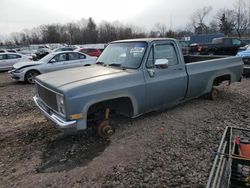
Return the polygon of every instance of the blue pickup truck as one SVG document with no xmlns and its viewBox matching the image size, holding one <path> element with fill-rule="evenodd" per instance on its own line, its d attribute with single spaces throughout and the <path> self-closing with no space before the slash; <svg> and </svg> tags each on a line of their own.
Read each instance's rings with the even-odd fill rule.
<svg viewBox="0 0 250 188">
<path fill-rule="evenodd" d="M 83 130 L 90 126 L 96 125 L 98 134 L 103 137 L 111 135 L 113 131 L 112 127 L 109 122 L 110 114 L 115 113 L 125 115 L 129 117 L 136 117 L 142 114 L 162 108 L 170 107 L 188 100 L 194 98 L 207 94 L 213 99 L 217 96 L 218 90 L 213 88 L 225 81 L 231 83 L 241 81 L 243 67 L 243 63 L 241 57 L 231 57 L 215 59 L 211 59 L 213 56 L 202 57 L 210 60 L 199 59 L 190 56 L 184 57 L 176 40 L 164 38 L 153 38 L 149 39 L 139 39 L 115 41 L 110 43 L 103 52 L 97 61 L 96 65 L 92 65 L 88 67 L 74 68 L 36 76 L 36 83 L 37 95 L 33 98 L 36 104 L 46 117 L 52 121 L 61 128 L 74 128 L 78 130 Z"/>
</svg>

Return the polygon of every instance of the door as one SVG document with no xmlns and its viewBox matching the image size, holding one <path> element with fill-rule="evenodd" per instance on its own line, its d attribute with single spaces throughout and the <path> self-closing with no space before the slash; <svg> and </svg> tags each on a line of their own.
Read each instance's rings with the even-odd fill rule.
<svg viewBox="0 0 250 188">
<path fill-rule="evenodd" d="M 59 70 L 61 70 L 65 68 L 65 62 L 67 61 L 67 57 L 66 53 L 62 53 L 55 55 L 46 65 L 46 67 L 44 69 L 46 70 L 43 72 L 49 72 Z"/>
<path fill-rule="evenodd" d="M 76 52 L 70 52 L 72 53 L 68 53 L 68 61 L 65 62 L 65 68 L 71 68 L 83 66 L 84 64 L 83 62 L 85 61 L 86 57 L 85 55 L 80 54 Z"/>
<path fill-rule="evenodd" d="M 224 38 L 223 41 L 223 43 L 220 49 L 221 49 L 219 55 L 230 55 L 232 52 L 233 47 L 232 40 L 229 38 Z"/>
<path fill-rule="evenodd" d="M 0 54 L 0 70 L 6 70 L 7 68 L 6 60 L 7 56 L 6 54 Z"/>
<path fill-rule="evenodd" d="M 19 61 L 22 57 L 20 55 L 14 54 L 7 54 L 7 56 L 6 63 L 7 67 L 11 68 L 15 63 L 19 62 Z"/>
<path fill-rule="evenodd" d="M 236 39 L 232 39 L 233 48 L 230 54 L 231 55 L 236 55 L 238 51 L 238 50 L 240 47 L 242 43 L 240 40 Z"/>
<path fill-rule="evenodd" d="M 185 68 L 180 58 L 178 58 L 176 45 L 173 43 L 161 43 L 159 42 L 152 46 L 147 60 L 145 72 L 144 72 L 146 84 L 146 89 L 147 109 L 148 111 L 159 108 L 163 106 L 170 106 L 177 103 L 184 98 L 187 88 L 187 76 Z M 158 60 L 162 61 L 167 60 L 167 66 L 156 66 L 155 63 Z"/>
</svg>

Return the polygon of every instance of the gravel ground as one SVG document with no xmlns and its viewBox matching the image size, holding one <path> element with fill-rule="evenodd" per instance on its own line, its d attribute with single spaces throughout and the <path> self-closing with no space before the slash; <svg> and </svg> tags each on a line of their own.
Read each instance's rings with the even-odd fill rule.
<svg viewBox="0 0 250 188">
<path fill-rule="evenodd" d="M 241 127 L 248 127 L 250 120 L 249 104 L 250 96 L 250 79 L 245 79 L 240 83 L 236 83 L 228 87 L 220 87 L 221 94 L 218 100 L 212 101 L 201 98 L 192 100 L 171 109 L 153 112 L 132 120 L 120 118 L 115 134 L 108 140 L 100 139 L 91 130 L 72 135 L 66 136 L 43 117 L 35 107 L 31 97 L 35 95 L 34 86 L 14 82 L 9 78 L 7 73 L 0 73 L 0 187 L 205 187 L 213 160 L 225 126 L 230 125 Z"/>
</svg>

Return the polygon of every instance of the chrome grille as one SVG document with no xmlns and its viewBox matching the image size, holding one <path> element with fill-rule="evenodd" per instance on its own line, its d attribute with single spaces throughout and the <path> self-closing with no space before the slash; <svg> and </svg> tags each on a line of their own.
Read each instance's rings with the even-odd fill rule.
<svg viewBox="0 0 250 188">
<path fill-rule="evenodd" d="M 39 98 L 49 107 L 56 111 L 58 111 L 57 102 L 56 93 L 44 87 L 38 83 L 36 83 L 37 91 Z"/>
</svg>

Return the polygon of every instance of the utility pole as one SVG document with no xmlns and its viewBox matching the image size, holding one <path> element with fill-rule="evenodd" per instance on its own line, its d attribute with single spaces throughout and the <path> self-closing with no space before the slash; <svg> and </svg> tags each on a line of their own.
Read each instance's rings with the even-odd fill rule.
<svg viewBox="0 0 250 188">
<path fill-rule="evenodd" d="M 248 0 L 248 23 L 247 32 L 249 38 L 250 30 L 250 0 Z"/>
<path fill-rule="evenodd" d="M 170 29 L 172 32 L 172 25 L 173 27 L 172 22 L 172 14 L 170 14 Z"/>
</svg>

